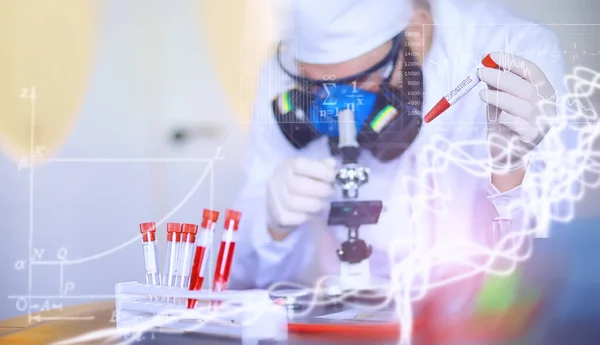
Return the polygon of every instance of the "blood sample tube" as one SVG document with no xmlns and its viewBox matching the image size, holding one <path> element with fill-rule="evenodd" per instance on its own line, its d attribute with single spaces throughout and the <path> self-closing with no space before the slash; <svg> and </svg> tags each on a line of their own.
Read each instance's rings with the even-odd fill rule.
<svg viewBox="0 0 600 345">
<path fill-rule="evenodd" d="M 210 250 L 213 240 L 215 222 L 216 224 L 220 212 L 207 209 L 204 209 L 201 227 L 202 228 L 199 240 L 196 245 L 189 287 L 190 292 L 191 291 L 201 290 L 203 284 L 206 268 L 208 264 L 208 258 L 210 255 Z M 195 308 L 197 300 L 193 299 L 188 299 L 188 308 L 191 309 Z"/>
<path fill-rule="evenodd" d="M 192 224 L 182 224 L 182 236 L 180 248 L 179 262 L 180 272 L 180 276 L 181 276 L 178 287 L 187 288 L 189 283 L 190 270 L 191 270 L 192 255 L 194 248 L 194 244 L 196 239 L 196 235 L 198 231 L 198 225 Z"/>
<path fill-rule="evenodd" d="M 229 279 L 232 260 L 235 249 L 235 241 L 241 215 L 240 212 L 232 210 L 227 210 L 224 226 L 225 229 L 220 246 L 214 274 L 213 291 L 218 292 L 225 290 Z"/>
<path fill-rule="evenodd" d="M 177 223 L 167 223 L 167 245 L 165 259 L 165 264 L 163 268 L 162 285 L 171 287 L 175 285 L 175 266 L 177 262 L 177 252 L 176 243 L 180 240 L 181 234 L 181 224 Z M 168 297 L 165 296 L 163 300 L 168 301 Z"/>
<path fill-rule="evenodd" d="M 150 285 L 160 285 L 158 268 L 156 251 L 157 247 L 156 234 L 156 226 L 154 222 L 140 223 L 140 231 L 142 234 L 142 241 L 145 263 L 146 279 L 146 283 Z"/>
</svg>

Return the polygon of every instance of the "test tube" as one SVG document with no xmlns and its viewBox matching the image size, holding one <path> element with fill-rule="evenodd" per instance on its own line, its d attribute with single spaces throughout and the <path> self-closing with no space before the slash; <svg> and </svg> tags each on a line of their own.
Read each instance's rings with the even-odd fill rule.
<svg viewBox="0 0 600 345">
<path fill-rule="evenodd" d="M 203 218 L 201 226 L 202 230 L 201 236 L 196 245 L 189 287 L 190 292 L 191 291 L 201 290 L 203 284 L 208 258 L 210 255 L 210 250 L 213 240 L 215 222 L 216 224 L 220 212 L 207 209 L 204 209 L 203 214 Z M 188 309 L 192 309 L 195 308 L 197 300 L 193 299 L 188 299 Z"/>
<path fill-rule="evenodd" d="M 146 276 L 146 283 L 150 285 L 160 285 L 156 251 L 157 247 L 156 234 L 156 226 L 154 222 L 146 222 L 140 224 L 140 231 L 142 234 L 142 241 L 145 264 Z"/>
<path fill-rule="evenodd" d="M 189 283 L 189 279 L 191 267 L 192 255 L 197 232 L 198 232 L 198 225 L 192 224 L 182 224 L 182 237 L 181 241 L 179 261 L 180 273 L 179 287 L 183 288 L 187 288 Z"/>
<path fill-rule="evenodd" d="M 177 262 L 177 250 L 176 245 L 179 240 L 180 242 L 181 232 L 181 224 L 177 223 L 167 223 L 167 245 L 165 259 L 165 264 L 163 270 L 162 285 L 171 287 L 175 285 L 175 266 Z M 170 299 L 165 296 L 163 300 L 167 301 Z"/>
<path fill-rule="evenodd" d="M 229 279 L 232 260 L 234 253 L 236 241 L 236 236 L 241 216 L 240 212 L 232 210 L 227 210 L 224 226 L 225 231 L 224 231 L 219 251 L 214 274 L 213 291 L 218 292 L 225 290 Z"/>
<path fill-rule="evenodd" d="M 169 223 L 174 224 L 173 228 L 175 235 L 175 240 L 173 248 L 175 252 L 174 257 L 174 262 L 172 263 L 174 280 L 173 282 L 173 286 L 179 286 L 181 277 L 180 274 L 180 263 L 182 228 L 182 224 L 178 223 Z"/>
</svg>

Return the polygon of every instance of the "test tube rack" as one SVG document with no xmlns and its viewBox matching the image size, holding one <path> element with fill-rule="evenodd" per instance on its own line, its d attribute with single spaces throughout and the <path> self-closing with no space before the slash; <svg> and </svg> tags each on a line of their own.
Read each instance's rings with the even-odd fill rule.
<svg viewBox="0 0 600 345">
<path fill-rule="evenodd" d="M 206 290 L 190 291 L 183 288 L 149 285 L 136 282 L 116 283 L 115 292 L 116 326 L 121 333 L 128 334 L 138 334 L 143 331 L 172 330 L 241 339 L 243 344 L 255 344 L 262 340 L 275 341 L 283 341 L 287 339 L 287 315 L 285 307 L 274 304 L 266 290 L 228 290 L 217 292 Z M 186 303 L 173 303 L 166 300 L 185 301 L 190 298 L 195 299 L 207 306 L 191 310 L 187 308 Z M 208 303 L 222 303 L 217 307 L 209 308 Z"/>
</svg>

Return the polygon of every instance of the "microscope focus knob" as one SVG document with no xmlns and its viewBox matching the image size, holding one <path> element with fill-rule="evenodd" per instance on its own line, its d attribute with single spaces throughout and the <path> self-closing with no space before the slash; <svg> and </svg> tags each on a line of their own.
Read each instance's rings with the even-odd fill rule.
<svg viewBox="0 0 600 345">
<path fill-rule="evenodd" d="M 342 243 L 342 248 L 337 252 L 340 260 L 344 262 L 353 263 L 359 263 L 364 260 L 370 257 L 372 250 L 372 246 L 366 244 L 366 242 L 360 239 L 353 239 Z"/>
</svg>

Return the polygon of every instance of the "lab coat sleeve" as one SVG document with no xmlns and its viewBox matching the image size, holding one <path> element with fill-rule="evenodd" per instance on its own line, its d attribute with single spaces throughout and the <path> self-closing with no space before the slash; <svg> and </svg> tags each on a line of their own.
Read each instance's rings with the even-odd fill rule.
<svg viewBox="0 0 600 345">
<path fill-rule="evenodd" d="M 246 152 L 243 159 L 242 168 L 245 180 L 235 202 L 235 208 L 243 213 L 238 234 L 236 251 L 233 261 L 229 286 L 234 289 L 255 288 L 265 288 L 277 281 L 294 281 L 305 266 L 310 250 L 308 238 L 309 234 L 303 226 L 299 227 L 282 241 L 274 241 L 268 232 L 267 217 L 266 184 L 279 163 L 298 154 L 296 150 L 289 144 L 274 121 L 271 106 L 272 98 L 280 92 L 282 75 L 276 63 L 269 61 L 261 73 L 250 126 L 248 141 L 245 146 Z"/>
<path fill-rule="evenodd" d="M 491 177 L 486 183 L 485 191 L 488 199 L 496 209 L 499 218 L 512 219 L 515 229 L 536 229 L 536 237 L 546 237 L 549 224 L 552 217 L 561 216 L 573 211 L 566 199 L 550 201 L 542 199 L 550 197 L 547 192 L 549 187 L 556 183 L 561 183 L 564 176 L 547 171 L 548 167 L 540 157 L 549 157 L 548 152 L 560 150 L 561 146 L 568 150 L 576 148 L 577 138 L 574 132 L 553 128 L 547 137 L 552 139 L 543 140 L 531 154 L 535 159 L 531 160 L 524 179 L 520 186 L 501 194 L 491 183 Z M 513 49 L 503 49 L 533 62 L 541 69 L 557 92 L 558 116 L 564 115 L 565 109 L 560 105 L 562 97 L 566 95 L 565 79 L 565 64 L 561 48 L 556 34 L 543 26 L 528 26 L 533 29 L 522 30 L 516 34 L 512 45 Z M 569 185 L 565 191 L 565 199 L 573 194 L 579 186 Z M 538 206 L 529 208 L 532 204 Z"/>
</svg>

